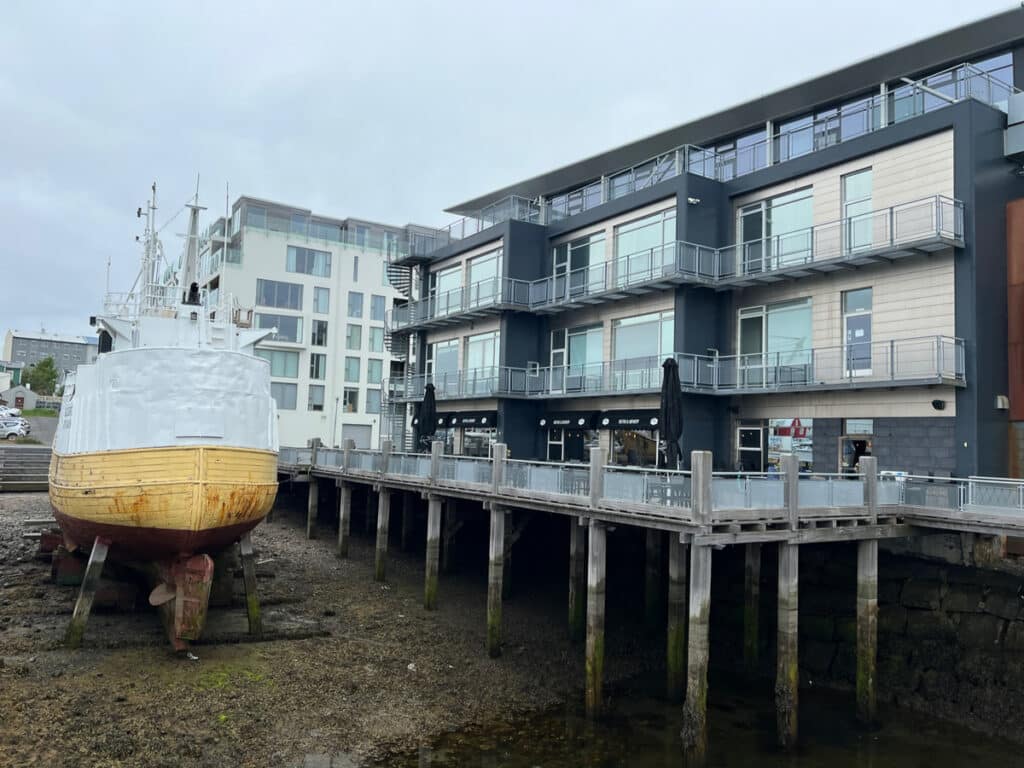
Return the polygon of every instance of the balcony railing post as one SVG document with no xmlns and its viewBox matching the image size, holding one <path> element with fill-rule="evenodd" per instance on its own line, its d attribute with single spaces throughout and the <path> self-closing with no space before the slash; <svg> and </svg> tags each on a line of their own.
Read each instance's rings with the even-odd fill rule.
<svg viewBox="0 0 1024 768">
<path fill-rule="evenodd" d="M 895 207 L 891 206 L 888 210 L 889 245 L 892 246 L 895 244 Z"/>
<path fill-rule="evenodd" d="M 942 341 L 942 336 L 936 336 L 936 349 L 937 375 L 938 379 L 942 377 L 944 370 L 944 353 Z"/>
<path fill-rule="evenodd" d="M 599 506 L 603 493 L 603 475 L 606 458 L 605 449 L 598 447 L 592 447 L 590 450 L 589 480 L 590 478 L 590 507 L 595 508 Z"/>
<path fill-rule="evenodd" d="M 438 439 L 431 441 L 431 450 L 429 475 L 428 480 L 431 485 L 435 484 L 439 478 L 440 474 L 440 465 L 443 452 L 444 443 Z"/>
<path fill-rule="evenodd" d="M 382 476 L 387 473 L 390 460 L 390 456 L 392 451 L 392 441 L 388 439 L 383 441 L 382 440 L 380 473 Z"/>
<path fill-rule="evenodd" d="M 781 455 L 781 463 L 784 481 L 784 504 L 788 517 L 791 530 L 797 530 L 799 525 L 799 468 L 797 456 L 791 453 Z"/>
<path fill-rule="evenodd" d="M 895 340 L 890 340 L 889 345 L 889 360 L 890 378 L 894 381 L 896 377 L 895 364 Z"/>
<path fill-rule="evenodd" d="M 495 443 L 492 447 L 492 493 L 497 494 L 500 486 L 504 483 L 505 465 L 507 454 L 507 445 L 503 443 Z"/>
</svg>

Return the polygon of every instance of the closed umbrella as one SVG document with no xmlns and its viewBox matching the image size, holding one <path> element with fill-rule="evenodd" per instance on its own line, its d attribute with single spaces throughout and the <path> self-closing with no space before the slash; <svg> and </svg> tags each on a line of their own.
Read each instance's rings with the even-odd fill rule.
<svg viewBox="0 0 1024 768">
<path fill-rule="evenodd" d="M 667 358 L 663 364 L 663 377 L 661 393 L 659 420 L 659 426 L 662 438 L 665 442 L 666 461 L 668 469 L 678 469 L 680 456 L 679 442 L 682 431 L 682 396 L 678 365 L 677 361 L 673 358 Z"/>
<path fill-rule="evenodd" d="M 418 420 L 419 418 L 418 433 L 419 437 L 418 441 L 418 445 L 424 446 L 428 444 L 436 429 L 437 419 L 435 393 L 435 389 L 433 383 L 427 383 L 425 387 L 424 397 L 419 407 Z"/>
</svg>

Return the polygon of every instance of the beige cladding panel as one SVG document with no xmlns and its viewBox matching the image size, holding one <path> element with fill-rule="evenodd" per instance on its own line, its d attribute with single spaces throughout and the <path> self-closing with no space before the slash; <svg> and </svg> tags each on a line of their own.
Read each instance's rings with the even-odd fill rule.
<svg viewBox="0 0 1024 768">
<path fill-rule="evenodd" d="M 956 417 L 956 388 L 947 386 L 830 391 L 764 395 L 751 395 L 734 398 L 740 409 L 740 417 L 745 419 L 790 418 L 797 417 L 803 419 L 819 418 Z M 943 400 L 945 405 L 942 411 L 934 410 L 932 400 Z"/>
<path fill-rule="evenodd" d="M 734 297 L 735 308 L 740 308 L 810 297 L 812 305 L 812 347 L 820 348 L 844 344 L 842 301 L 843 292 L 866 287 L 872 288 L 872 338 L 877 341 L 940 335 L 955 336 L 954 291 L 954 270 L 952 250 L 928 257 L 910 258 L 891 264 L 885 263 L 857 270 L 845 270 L 831 273 L 821 278 L 800 280 L 745 290 Z M 735 337 L 735 318 L 732 333 Z"/>
<path fill-rule="evenodd" d="M 439 272 L 454 266 L 463 265 L 470 260 L 474 258 L 491 252 L 503 246 L 503 238 L 497 238 L 497 239 L 462 253 L 429 264 L 428 269 L 430 273 Z"/>
<path fill-rule="evenodd" d="M 735 198 L 735 210 L 746 204 L 807 187 L 813 187 L 813 223 L 817 226 L 842 219 L 841 179 L 844 175 L 868 168 L 872 168 L 872 209 L 878 210 L 936 195 L 953 196 L 953 131 L 948 130 L 783 183 Z"/>
</svg>

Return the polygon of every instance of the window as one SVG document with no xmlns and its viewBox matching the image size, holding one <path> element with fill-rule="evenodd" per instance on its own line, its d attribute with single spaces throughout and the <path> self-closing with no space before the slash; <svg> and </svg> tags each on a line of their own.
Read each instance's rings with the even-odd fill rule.
<svg viewBox="0 0 1024 768">
<path fill-rule="evenodd" d="M 348 317 L 355 318 L 363 318 L 363 294 L 360 292 L 356 292 L 350 291 L 348 294 Z"/>
<path fill-rule="evenodd" d="M 383 361 L 379 359 L 367 359 L 367 384 L 380 384 L 383 377 Z"/>
<path fill-rule="evenodd" d="M 246 226 L 256 227 L 262 229 L 266 228 L 266 218 L 267 212 L 265 207 L 253 206 L 247 206 L 246 213 Z"/>
<path fill-rule="evenodd" d="M 601 232 L 555 246 L 553 250 L 553 259 L 554 293 L 556 298 L 566 298 L 571 295 L 601 291 L 604 287 L 605 235 Z"/>
<path fill-rule="evenodd" d="M 382 264 L 382 271 L 381 286 L 390 286 L 390 281 L 388 271 L 388 264 L 386 260 Z"/>
<path fill-rule="evenodd" d="M 813 255 L 813 199 L 811 187 L 742 206 L 739 213 L 737 240 L 739 244 L 739 263 L 733 267 L 745 274 L 757 273 L 778 268 L 784 265 L 809 261 Z"/>
<path fill-rule="evenodd" d="M 304 214 L 295 214 L 291 214 L 290 231 L 295 234 L 306 235 L 308 234 L 308 217 Z"/>
<path fill-rule="evenodd" d="M 311 345 L 315 346 L 327 346 L 328 321 L 314 319 L 312 323 Z"/>
<path fill-rule="evenodd" d="M 359 256 L 355 255 L 353 258 L 353 273 L 352 282 L 358 282 L 359 260 Z"/>
<path fill-rule="evenodd" d="M 674 352 L 674 311 L 660 312 L 616 320 L 612 322 L 613 360 L 623 360 L 639 357 L 648 357 L 657 358 L 666 357 Z M 656 364 L 660 366 L 662 360 L 658 359 Z"/>
<path fill-rule="evenodd" d="M 298 378 L 299 351 L 274 350 L 257 348 L 254 354 L 270 362 L 271 376 L 286 378 Z"/>
<path fill-rule="evenodd" d="M 297 316 L 287 316 L 272 314 L 256 313 L 256 327 L 261 329 L 278 328 L 277 333 L 269 337 L 276 341 L 282 341 L 296 343 L 301 343 L 302 333 L 302 318 Z"/>
<path fill-rule="evenodd" d="M 346 349 L 352 351 L 357 351 L 361 349 L 361 338 L 362 326 L 353 324 L 348 324 L 346 330 Z"/>
<path fill-rule="evenodd" d="M 360 380 L 360 359 L 355 357 L 345 357 L 344 376 L 344 381 L 352 383 L 358 383 Z"/>
<path fill-rule="evenodd" d="M 369 330 L 369 352 L 383 353 L 384 349 L 384 328 L 372 327 Z"/>
<path fill-rule="evenodd" d="M 811 300 L 807 298 L 770 305 L 741 308 L 738 314 L 738 340 L 740 386 L 761 387 L 776 384 L 798 384 L 811 382 L 813 375 L 811 368 L 811 341 L 812 323 Z"/>
<path fill-rule="evenodd" d="M 384 322 L 385 318 L 386 300 L 384 296 L 375 295 L 371 295 L 371 304 L 370 319 L 374 321 Z"/>
<path fill-rule="evenodd" d="M 286 268 L 288 272 L 307 274 L 320 277 L 331 277 L 331 253 L 297 246 L 287 246 Z"/>
<path fill-rule="evenodd" d="M 429 279 L 429 291 L 435 315 L 443 315 L 458 311 L 461 307 L 462 297 L 462 274 L 463 270 L 461 264 L 440 271 L 431 273 Z"/>
<path fill-rule="evenodd" d="M 358 411 L 359 390 L 356 388 L 345 388 L 343 391 L 343 395 L 342 408 L 344 413 L 354 413 Z"/>
<path fill-rule="evenodd" d="M 871 374 L 873 365 L 872 358 L 872 316 L 873 294 L 871 287 L 842 292 L 844 336 L 846 344 L 845 351 L 845 364 L 846 374 L 851 376 Z"/>
<path fill-rule="evenodd" d="M 458 386 L 459 354 L 459 342 L 457 338 L 449 341 L 439 342 L 428 345 L 425 364 L 425 371 L 428 379 L 432 381 L 439 392 L 457 392 Z"/>
<path fill-rule="evenodd" d="M 297 398 L 297 384 L 291 383 L 275 382 L 271 382 L 271 394 L 276 403 L 279 410 L 295 410 Z"/>
<path fill-rule="evenodd" d="M 311 379 L 318 380 L 322 380 L 326 378 L 327 363 L 326 365 L 327 357 L 325 354 L 315 353 L 310 353 L 310 364 L 309 375 Z"/>
<path fill-rule="evenodd" d="M 329 314 L 329 300 L 330 292 L 329 288 L 321 287 L 314 287 L 314 304 L 313 311 L 322 314 Z"/>
<path fill-rule="evenodd" d="M 615 228 L 615 250 L 616 258 L 614 271 L 617 285 L 630 284 L 648 279 L 662 270 L 666 265 L 675 265 L 676 215 L 675 207 L 619 226 Z"/>
<path fill-rule="evenodd" d="M 366 412 L 372 414 L 379 414 L 381 411 L 381 390 L 377 389 L 367 389 L 366 394 Z"/>
<path fill-rule="evenodd" d="M 469 288 L 468 307 L 484 306 L 493 303 L 499 295 L 498 287 L 501 268 L 501 260 L 502 250 L 500 249 L 472 259 L 468 262 L 468 284 Z"/>
<path fill-rule="evenodd" d="M 324 411 L 324 386 L 310 384 L 308 390 L 308 411 Z"/>
<path fill-rule="evenodd" d="M 257 279 L 256 305 L 296 310 L 302 310 L 302 285 L 270 280 Z"/>
<path fill-rule="evenodd" d="M 467 379 L 467 390 L 479 394 L 491 392 L 497 384 L 500 334 L 496 331 L 468 337 L 466 341 L 465 360 L 465 375 Z"/>
<path fill-rule="evenodd" d="M 553 391 L 582 391 L 587 389 L 588 380 L 593 380 L 599 387 L 603 366 L 603 326 L 597 325 L 570 329 L 558 329 L 551 332 L 551 374 Z"/>
<path fill-rule="evenodd" d="M 842 176 L 844 252 L 850 253 L 870 248 L 872 244 L 873 225 L 872 206 L 872 171 L 870 168 Z M 896 233 L 889 233 L 891 237 Z"/>
</svg>

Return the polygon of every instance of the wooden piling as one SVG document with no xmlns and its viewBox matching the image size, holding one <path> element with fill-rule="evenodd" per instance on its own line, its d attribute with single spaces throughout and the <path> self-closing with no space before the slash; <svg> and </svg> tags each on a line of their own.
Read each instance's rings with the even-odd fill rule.
<svg viewBox="0 0 1024 768">
<path fill-rule="evenodd" d="M 798 736 L 798 601 L 799 544 L 783 542 L 779 544 L 777 645 L 777 670 L 775 692 L 778 737 L 779 745 L 786 750 L 795 747 Z"/>
<path fill-rule="evenodd" d="M 712 552 L 709 546 L 695 545 L 691 547 L 687 639 L 687 683 L 681 734 L 685 763 L 689 766 L 702 766 L 706 763 L 708 746 L 707 713 L 707 678 L 709 659 L 709 625 L 712 569 Z M 694 450 L 691 454 L 692 482 L 692 515 L 695 523 L 709 528 L 711 517 L 711 452 Z"/>
<path fill-rule="evenodd" d="M 663 606 L 662 587 L 662 545 L 664 533 L 658 529 L 650 528 L 646 530 L 645 547 L 645 588 L 644 592 L 645 608 L 645 626 L 648 632 L 653 633 L 657 631 L 661 624 L 661 618 Z"/>
<path fill-rule="evenodd" d="M 687 617 L 686 613 L 688 576 L 687 572 L 688 560 L 687 544 L 681 542 L 679 533 L 670 532 L 669 536 L 668 549 L 668 613 L 667 628 L 667 698 L 673 702 L 680 702 L 684 700 L 686 683 L 686 627 Z"/>
<path fill-rule="evenodd" d="M 374 491 L 371 485 L 366 485 L 364 528 L 366 534 L 370 534 L 374 531 L 377 511 L 379 503 L 379 499 L 374 499 Z"/>
<path fill-rule="evenodd" d="M 307 522 L 306 523 L 306 539 L 314 539 L 316 535 L 315 527 L 318 510 L 319 488 L 319 480 L 310 474 L 308 485 Z"/>
<path fill-rule="evenodd" d="M 583 518 L 569 517 L 570 535 L 569 601 L 569 630 L 570 640 L 576 644 L 586 637 L 586 617 L 587 613 L 586 600 L 587 588 L 586 584 L 587 578 L 586 543 L 587 531 L 586 522 Z"/>
<path fill-rule="evenodd" d="M 401 512 L 401 533 L 400 544 L 402 551 L 409 552 L 415 547 L 413 543 L 415 530 L 415 505 L 416 499 L 413 495 L 402 492 L 398 493 Z"/>
<path fill-rule="evenodd" d="M 588 547 L 586 638 L 585 683 L 585 700 L 586 712 L 589 717 L 594 717 L 600 714 L 603 701 L 603 679 L 606 577 L 606 528 L 603 522 L 591 519 L 589 526 Z"/>
<path fill-rule="evenodd" d="M 378 492 L 377 529 L 375 561 L 375 580 L 382 583 L 385 579 L 386 569 L 386 557 L 388 545 L 391 492 L 381 485 Z"/>
<path fill-rule="evenodd" d="M 80 588 L 71 620 L 65 635 L 65 645 L 70 648 L 76 649 L 80 647 L 95 595 L 102 573 L 110 542 L 102 537 L 97 536 L 94 541 L 93 546 Z"/>
<path fill-rule="evenodd" d="M 446 498 L 444 504 L 442 534 L 441 565 L 441 572 L 450 573 L 453 566 L 455 547 L 455 537 L 464 524 L 464 520 L 459 517 L 457 503 L 454 498 Z"/>
<path fill-rule="evenodd" d="M 259 640 L 263 635 L 261 608 L 258 597 L 256 573 L 255 555 L 251 540 L 250 532 L 246 532 L 239 540 L 239 546 L 241 558 L 246 601 L 247 613 L 250 634 Z"/>
<path fill-rule="evenodd" d="M 876 667 L 878 606 L 877 601 L 878 579 L 878 540 L 865 540 L 858 543 L 857 567 L 857 671 L 856 682 L 857 716 L 861 723 L 871 726 L 876 720 Z"/>
<path fill-rule="evenodd" d="M 343 558 L 348 557 L 351 519 L 352 495 L 352 484 L 338 481 L 338 498 L 339 502 L 338 511 L 339 518 L 338 523 L 337 556 Z"/>
<path fill-rule="evenodd" d="M 744 638 L 743 645 L 745 670 L 748 678 L 756 677 L 759 665 L 759 620 L 761 557 L 761 543 L 750 543 L 745 545 L 744 593 Z"/>
<path fill-rule="evenodd" d="M 490 657 L 495 658 L 501 655 L 502 615 L 502 587 L 505 528 L 505 510 L 500 507 L 493 507 L 490 514 L 489 566 L 488 577 L 487 622 L 487 650 Z"/>
<path fill-rule="evenodd" d="M 435 610 L 437 601 L 439 562 L 442 500 L 436 496 L 428 496 L 428 513 L 426 543 L 426 554 L 424 600 L 424 606 L 426 610 Z"/>
</svg>

